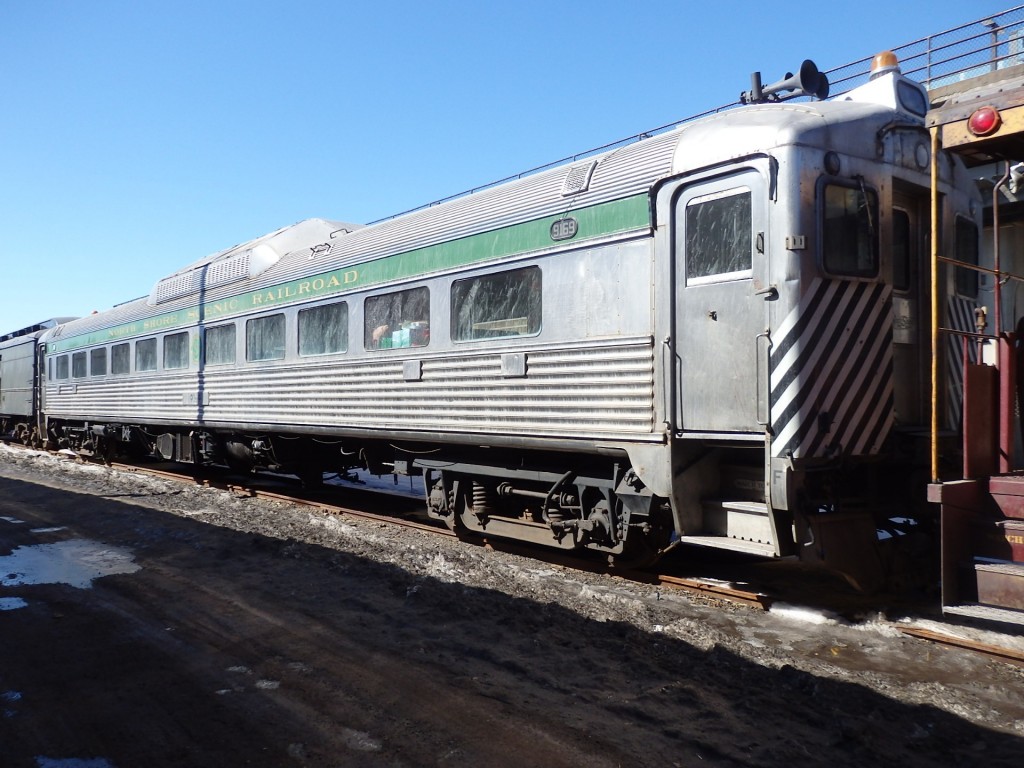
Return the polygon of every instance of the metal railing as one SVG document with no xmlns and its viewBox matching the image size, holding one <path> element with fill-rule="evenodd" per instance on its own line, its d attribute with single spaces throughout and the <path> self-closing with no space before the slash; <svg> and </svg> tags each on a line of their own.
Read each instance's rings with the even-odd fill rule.
<svg viewBox="0 0 1024 768">
<path fill-rule="evenodd" d="M 891 49 L 898 56 L 903 74 L 922 83 L 930 89 L 965 80 L 1003 68 L 1024 63 L 1024 4 Z M 409 210 L 369 222 L 375 224 L 428 208 L 549 169 L 630 144 L 673 129 L 681 125 L 737 106 L 739 102 L 731 102 L 613 142 L 549 162 Z M 874 51 L 871 56 L 825 71 L 830 81 L 831 96 L 840 95 L 868 81 Z"/>
<path fill-rule="evenodd" d="M 932 89 L 981 76 L 1004 68 L 1024 63 L 1024 4 L 891 49 L 899 57 L 902 73 Z M 826 71 L 832 87 L 832 95 L 840 95 L 868 81 L 872 56 L 849 63 Z"/>
</svg>

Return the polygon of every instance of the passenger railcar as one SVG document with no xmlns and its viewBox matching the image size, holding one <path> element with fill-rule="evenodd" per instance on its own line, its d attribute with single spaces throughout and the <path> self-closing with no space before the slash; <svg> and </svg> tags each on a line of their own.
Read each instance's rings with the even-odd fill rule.
<svg viewBox="0 0 1024 768">
<path fill-rule="evenodd" d="M 44 331 L 75 318 L 53 318 L 0 336 L 0 435 L 8 436 L 21 442 L 41 445 L 41 440 L 36 428 L 39 390 L 38 383 L 40 365 L 38 340 Z"/>
<path fill-rule="evenodd" d="M 105 453 L 130 450 L 187 462 L 273 468 L 316 482 L 324 472 L 352 468 L 423 475 L 429 512 L 455 528 L 569 548 L 588 547 L 622 558 L 647 557 L 683 541 L 773 556 L 862 560 L 874 537 L 888 471 L 908 475 L 891 457 L 921 452 L 913 436 L 927 426 L 926 253 L 931 162 L 924 89 L 891 69 L 840 100 L 796 103 L 779 98 L 795 81 L 752 95 L 752 103 L 638 142 L 366 227 L 312 219 L 212 256 L 158 282 L 148 297 L 46 331 L 39 429 L 55 442 Z M 980 208 L 960 163 L 945 156 L 937 163 L 943 238 L 976 262 Z M 949 272 L 940 291 L 942 306 L 974 306 L 977 286 Z"/>
</svg>

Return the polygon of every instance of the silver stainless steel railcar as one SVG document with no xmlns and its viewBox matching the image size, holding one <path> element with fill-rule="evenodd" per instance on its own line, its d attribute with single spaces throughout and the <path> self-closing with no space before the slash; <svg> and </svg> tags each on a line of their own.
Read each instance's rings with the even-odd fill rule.
<svg viewBox="0 0 1024 768">
<path fill-rule="evenodd" d="M 0 436 L 7 437 L 26 443 L 42 443 L 36 428 L 38 404 L 39 339 L 45 331 L 75 318 L 53 318 L 4 334 L 0 338 Z"/>
<path fill-rule="evenodd" d="M 930 143 L 922 124 L 928 101 L 924 90 L 892 69 L 835 102 L 754 104 L 707 117 L 637 143 L 363 228 L 312 219 L 205 259 L 157 283 L 150 296 L 48 331 L 41 428 L 54 440 L 103 451 L 130 448 L 171 459 L 279 469 L 316 481 L 323 472 L 360 466 L 379 472 L 423 473 L 429 512 L 454 527 L 565 547 L 588 547 L 625 557 L 661 551 L 676 540 L 770 555 L 857 556 L 854 538 L 874 539 L 881 461 L 926 424 L 926 341 L 920 320 L 930 304 L 922 264 L 928 235 Z M 962 167 L 945 157 L 938 166 L 944 234 L 976 255 L 978 209 Z M 970 307 L 974 297 L 950 275 L 941 301 Z"/>
</svg>

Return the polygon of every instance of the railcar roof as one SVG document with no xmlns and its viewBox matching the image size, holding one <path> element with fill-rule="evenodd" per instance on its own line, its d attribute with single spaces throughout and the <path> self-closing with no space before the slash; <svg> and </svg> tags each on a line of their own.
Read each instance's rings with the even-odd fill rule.
<svg viewBox="0 0 1024 768">
<path fill-rule="evenodd" d="M 736 157 L 765 151 L 790 143 L 824 142 L 826 132 L 854 118 L 881 125 L 892 118 L 892 110 L 877 105 L 844 101 L 840 102 L 788 103 L 740 107 L 684 124 L 668 132 L 631 144 L 365 227 L 320 219 L 306 220 L 198 260 L 161 281 L 182 280 L 203 269 L 266 245 L 277 255 L 271 265 L 249 279 L 184 292 L 156 302 L 155 294 L 69 324 L 47 338 L 64 338 L 195 306 L 200 296 L 209 303 L 246 291 L 256 291 L 319 273 L 346 268 L 393 255 L 412 252 L 548 217 L 564 216 L 608 203 L 647 194 L 657 180 Z M 874 137 L 875 130 L 865 131 L 862 123 L 859 134 Z"/>
<path fill-rule="evenodd" d="M 22 337 L 33 335 L 37 336 L 46 330 L 75 319 L 74 317 L 60 317 L 47 319 L 21 329 L 0 335 L 0 344 Z"/>
</svg>

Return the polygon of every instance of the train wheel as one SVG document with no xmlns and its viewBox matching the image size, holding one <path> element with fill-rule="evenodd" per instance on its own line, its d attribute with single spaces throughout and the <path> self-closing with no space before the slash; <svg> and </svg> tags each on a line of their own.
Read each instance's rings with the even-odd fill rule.
<svg viewBox="0 0 1024 768">
<path fill-rule="evenodd" d="M 675 546 L 671 513 L 666 504 L 652 508 L 650 518 L 642 525 L 628 527 L 625 542 L 621 553 L 608 556 L 610 565 L 621 570 L 647 568 L 656 564 L 661 557 Z"/>
</svg>

